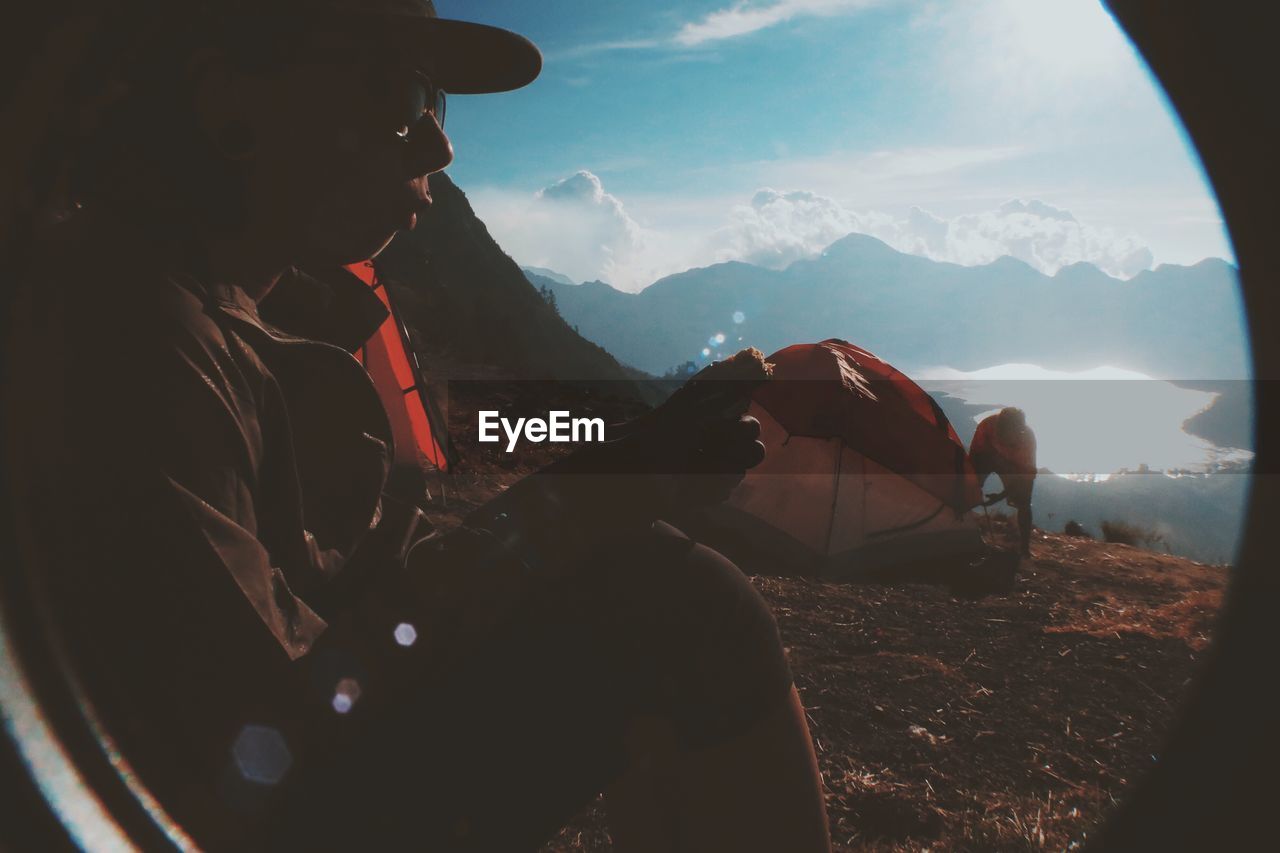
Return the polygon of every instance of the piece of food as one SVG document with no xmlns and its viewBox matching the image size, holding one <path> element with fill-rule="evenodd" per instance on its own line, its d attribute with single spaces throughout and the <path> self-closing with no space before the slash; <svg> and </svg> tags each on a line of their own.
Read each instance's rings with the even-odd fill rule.
<svg viewBox="0 0 1280 853">
<path fill-rule="evenodd" d="M 614 438 L 621 438 L 650 429 L 683 428 L 692 421 L 708 418 L 717 418 L 745 413 L 749 406 L 753 392 L 772 376 L 773 365 L 767 362 L 762 352 L 755 348 L 745 348 L 727 359 L 709 365 L 687 380 L 655 408 L 628 422 L 610 427 L 609 435 Z"/>
<path fill-rule="evenodd" d="M 713 380 L 766 380 L 772 375 L 773 365 L 766 361 L 763 352 L 753 347 L 741 350 L 728 358 L 710 365 L 694 376 L 692 381 Z"/>
<path fill-rule="evenodd" d="M 721 408 L 727 411 L 740 408 L 744 411 L 754 390 L 762 383 L 771 378 L 773 366 L 766 361 L 762 352 L 753 347 L 744 349 L 728 358 L 705 367 L 674 392 L 660 410 L 672 415 L 685 412 L 693 408 L 706 412 Z"/>
</svg>

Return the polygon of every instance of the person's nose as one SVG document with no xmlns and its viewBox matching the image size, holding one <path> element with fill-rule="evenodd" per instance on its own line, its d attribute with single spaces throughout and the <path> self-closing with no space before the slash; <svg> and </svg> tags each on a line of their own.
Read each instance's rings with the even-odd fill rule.
<svg viewBox="0 0 1280 853">
<path fill-rule="evenodd" d="M 406 166 L 411 178 L 434 173 L 446 168 L 453 160 L 453 149 L 449 139 L 432 114 L 428 113 L 412 128 L 407 141 Z"/>
</svg>

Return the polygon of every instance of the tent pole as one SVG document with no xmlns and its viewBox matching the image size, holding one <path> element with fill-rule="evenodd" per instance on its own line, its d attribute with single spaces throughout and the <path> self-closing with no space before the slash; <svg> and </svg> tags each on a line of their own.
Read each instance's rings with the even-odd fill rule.
<svg viewBox="0 0 1280 853">
<path fill-rule="evenodd" d="M 843 456 L 845 446 L 843 441 L 837 437 L 832 440 L 836 443 L 836 461 L 832 502 L 830 510 L 824 557 L 829 559 L 831 551 L 831 544 L 839 501 Z"/>
</svg>

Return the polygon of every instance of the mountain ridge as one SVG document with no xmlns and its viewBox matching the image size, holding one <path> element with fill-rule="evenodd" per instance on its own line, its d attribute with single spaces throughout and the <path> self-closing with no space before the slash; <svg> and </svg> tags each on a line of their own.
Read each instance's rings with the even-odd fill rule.
<svg viewBox="0 0 1280 853">
<path fill-rule="evenodd" d="M 612 392 L 644 397 L 651 392 L 633 381 L 645 377 L 620 362 L 602 347 L 579 334 L 538 291 L 525 272 L 500 247 L 470 205 L 465 193 L 443 171 L 429 177 L 434 203 L 420 214 L 417 228 L 399 233 L 374 262 L 399 297 L 397 306 L 417 337 L 416 349 L 453 360 L 501 367 L 520 377 L 601 384 Z"/>
<path fill-rule="evenodd" d="M 1055 369 L 1078 370 L 1109 363 L 1163 378 L 1220 379 L 1248 377 L 1247 341 L 1234 264 L 1210 257 L 1191 265 L 1163 264 L 1127 280 L 1114 277 L 1086 261 L 1068 265 L 1049 277 L 1010 255 L 972 268 L 900 252 L 875 237 L 853 233 L 830 244 L 823 254 L 774 270 L 734 260 L 667 275 L 637 293 L 622 292 L 601 281 L 596 287 L 548 283 L 566 320 L 628 364 L 659 375 L 678 363 L 714 360 L 717 350 L 710 338 L 725 333 L 724 353 L 735 351 L 738 343 L 771 352 L 790 343 L 836 337 L 850 340 L 907 369 L 942 364 L 966 371 L 1008 362 L 1028 362 Z"/>
</svg>

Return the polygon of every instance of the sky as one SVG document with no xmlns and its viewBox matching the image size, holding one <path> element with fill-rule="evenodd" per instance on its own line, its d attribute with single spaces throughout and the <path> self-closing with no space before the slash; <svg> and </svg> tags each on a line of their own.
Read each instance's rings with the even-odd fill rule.
<svg viewBox="0 0 1280 853">
<path fill-rule="evenodd" d="M 435 0 L 440 14 L 508 27 L 529 36 L 545 54 L 543 75 L 519 92 L 450 99 L 447 129 L 457 152 L 449 171 L 504 249 L 523 265 L 551 268 L 577 281 L 600 279 L 633 292 L 668 274 L 731 259 L 780 268 L 855 230 L 878 237 L 902 251 L 963 264 L 983 264 L 1008 253 L 1049 274 L 1069 263 L 1085 260 L 1122 279 L 1162 263 L 1189 264 L 1210 256 L 1234 260 L 1219 209 L 1181 125 L 1139 56 L 1097 0 L 545 0 Z"/>
</svg>

